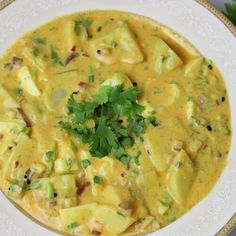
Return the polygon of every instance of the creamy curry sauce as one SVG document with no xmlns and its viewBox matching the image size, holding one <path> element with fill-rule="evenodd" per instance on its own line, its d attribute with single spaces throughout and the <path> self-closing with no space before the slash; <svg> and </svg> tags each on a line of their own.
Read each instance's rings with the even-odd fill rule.
<svg viewBox="0 0 236 236">
<path fill-rule="evenodd" d="M 215 184 L 225 166 L 231 138 L 229 101 L 223 79 L 215 64 L 210 60 L 206 59 L 189 43 L 173 31 L 146 18 L 126 13 L 111 11 L 94 11 L 59 18 L 23 36 L 12 47 L 8 49 L 0 61 L 0 152 L 1 186 L 3 192 L 34 218 L 53 229 L 77 235 L 119 235 L 153 231 L 163 227 L 177 219 L 205 197 Z"/>
</svg>

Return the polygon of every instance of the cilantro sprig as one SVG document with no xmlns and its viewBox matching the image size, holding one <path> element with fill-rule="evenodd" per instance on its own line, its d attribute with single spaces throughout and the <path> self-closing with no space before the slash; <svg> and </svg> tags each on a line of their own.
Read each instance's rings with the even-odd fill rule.
<svg viewBox="0 0 236 236">
<path fill-rule="evenodd" d="M 58 126 L 74 137 L 79 139 L 82 143 L 89 144 L 91 156 L 101 158 L 110 154 L 125 164 L 127 164 L 131 157 L 127 154 L 126 150 L 134 145 L 137 137 L 144 132 L 146 125 L 150 124 L 150 121 L 142 116 L 144 109 L 137 101 L 139 97 L 140 93 L 135 87 L 130 87 L 126 91 L 122 85 L 118 85 L 114 87 L 110 86 L 101 86 L 97 95 L 90 101 L 83 101 L 79 103 L 75 100 L 77 95 L 72 94 L 69 99 L 67 105 L 69 115 L 65 117 L 65 121 L 60 121 Z M 94 124 L 91 128 L 87 124 L 90 120 Z"/>
<path fill-rule="evenodd" d="M 86 29 L 87 29 L 92 25 L 93 21 L 92 19 L 88 18 L 81 17 L 77 20 L 75 20 L 75 26 L 74 30 L 77 36 L 80 36 L 81 34 L 81 26 L 85 28 Z"/>
</svg>

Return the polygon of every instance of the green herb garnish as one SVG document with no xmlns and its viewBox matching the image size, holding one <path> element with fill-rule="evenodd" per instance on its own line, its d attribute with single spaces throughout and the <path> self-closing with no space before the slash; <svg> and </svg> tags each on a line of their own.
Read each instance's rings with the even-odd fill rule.
<svg viewBox="0 0 236 236">
<path fill-rule="evenodd" d="M 111 48 L 116 48 L 118 45 L 118 43 L 114 41 L 112 41 L 111 44 Z"/>
<path fill-rule="evenodd" d="M 14 87 L 12 90 L 13 94 L 18 97 L 22 96 L 23 94 L 23 90 L 22 89 L 18 87 Z"/>
<path fill-rule="evenodd" d="M 78 222 L 74 222 L 72 223 L 66 227 L 69 229 L 73 229 L 80 226 Z"/>
<path fill-rule="evenodd" d="M 54 193 L 55 193 L 53 184 L 49 183 L 47 186 L 47 190 L 48 198 L 50 199 L 54 199 Z"/>
<path fill-rule="evenodd" d="M 117 212 L 117 214 L 123 217 L 125 217 L 125 215 L 120 212 Z"/>
<path fill-rule="evenodd" d="M 155 127 L 159 126 L 159 124 L 156 118 L 152 116 L 151 116 L 147 118 L 148 122 L 150 122 L 151 125 Z"/>
<path fill-rule="evenodd" d="M 64 62 L 62 60 L 59 56 L 57 51 L 52 45 L 51 48 L 51 58 L 54 62 L 56 64 L 62 66 L 64 66 Z"/>
<path fill-rule="evenodd" d="M 98 176 L 94 176 L 93 180 L 95 185 L 96 183 L 97 185 L 102 183 L 102 178 Z"/>
<path fill-rule="evenodd" d="M 96 30 L 96 32 L 101 32 L 102 30 L 102 26 L 98 26 Z"/>
<path fill-rule="evenodd" d="M 74 30 L 77 36 L 80 36 L 81 34 L 81 26 L 85 28 L 86 29 L 87 29 L 92 25 L 93 21 L 92 19 L 88 18 L 80 17 L 79 19 L 75 21 L 75 26 Z"/>
<path fill-rule="evenodd" d="M 91 162 L 87 159 L 81 161 L 81 166 L 82 168 L 86 168 L 91 165 Z"/>
<path fill-rule="evenodd" d="M 48 165 L 47 171 L 47 175 L 50 176 L 52 174 L 54 162 L 56 158 L 57 152 L 57 145 L 58 144 L 54 143 L 52 150 L 49 151 L 45 153 L 44 158 Z"/>
<path fill-rule="evenodd" d="M 88 68 L 88 82 L 90 83 L 94 82 L 95 77 L 94 74 L 94 68 L 91 64 Z"/>
<path fill-rule="evenodd" d="M 92 100 L 88 100 L 77 103 L 76 99 L 76 95 L 71 95 L 68 101 L 67 106 L 69 113 L 65 118 L 65 121 L 59 121 L 59 127 L 76 138 L 82 143 L 89 144 L 91 156 L 101 158 L 110 154 L 124 164 L 128 164 L 132 157 L 127 154 L 126 149 L 130 148 L 134 145 L 136 137 L 143 133 L 146 126 L 150 124 L 155 125 L 159 124 L 154 118 L 150 119 L 147 119 L 142 116 L 142 112 L 144 111 L 144 107 L 138 104 L 137 102 L 140 92 L 134 87 L 130 87 L 126 91 L 122 85 L 112 87 L 110 86 L 101 86 L 98 93 Z M 87 121 L 93 121 L 94 125 L 92 128 L 87 126 Z M 83 167 L 89 164 L 87 160 L 86 162 L 82 162 Z M 123 118 L 128 122 L 118 122 Z"/>
<path fill-rule="evenodd" d="M 37 47 L 33 47 L 32 49 L 32 53 L 33 57 L 38 57 L 40 53 L 39 49 Z"/>
<path fill-rule="evenodd" d="M 40 44 L 45 45 L 47 42 L 47 38 L 45 37 L 38 37 L 34 39 L 33 38 L 33 42 L 37 44 Z"/>
<path fill-rule="evenodd" d="M 70 170 L 71 169 L 73 164 L 73 160 L 70 158 L 66 160 L 66 164 L 68 169 Z"/>
<path fill-rule="evenodd" d="M 182 162 L 178 162 L 175 164 L 176 168 L 182 168 L 180 167 L 184 164 Z"/>
<path fill-rule="evenodd" d="M 41 184 L 40 180 L 36 180 L 32 181 L 30 185 L 27 185 L 27 190 L 33 190 L 40 189 L 41 188 Z"/>
</svg>

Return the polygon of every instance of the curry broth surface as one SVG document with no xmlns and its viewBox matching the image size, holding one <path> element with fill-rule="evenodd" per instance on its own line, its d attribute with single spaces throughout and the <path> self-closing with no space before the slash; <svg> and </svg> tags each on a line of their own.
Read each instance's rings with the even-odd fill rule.
<svg viewBox="0 0 236 236">
<path fill-rule="evenodd" d="M 174 221 L 190 209 L 209 193 L 219 178 L 225 166 L 230 143 L 230 109 L 226 89 L 222 76 L 213 62 L 204 58 L 188 42 L 171 30 L 148 19 L 131 14 L 113 11 L 93 11 L 59 18 L 21 37 L 12 47 L 8 49 L 0 61 L 0 82 L 7 94 L 0 91 L 2 98 L 0 98 L 0 146 L 1 190 L 23 209 L 40 222 L 54 230 L 80 235 L 114 235 L 154 231 Z M 145 107 L 144 117 L 154 116 L 159 125 L 148 125 L 140 137 L 135 137 L 135 145 L 126 151 L 131 155 L 136 152 L 140 153 L 138 166 L 132 163 L 127 165 L 112 157 L 98 158 L 89 156 L 89 144 L 83 144 L 58 127 L 58 123 L 67 113 L 67 102 L 70 95 L 77 90 L 82 91 L 77 100 L 78 104 L 85 99 L 92 99 L 103 82 L 113 73 L 124 73 L 141 93 L 138 103 Z M 103 58 L 96 57 L 91 49 L 92 41 L 108 35 L 118 29 L 128 29 L 132 39 L 136 42 L 136 49 L 141 57 L 140 61 L 132 54 L 124 60 L 129 60 L 128 63 L 121 61 L 124 57 L 118 43 L 122 36 L 108 48 L 102 49 Z M 55 170 L 55 161 L 63 158 L 72 151 L 78 166 L 66 171 Z M 22 67 L 27 68 L 30 76 L 39 91 L 28 92 L 29 87 L 23 85 L 20 73 Z M 51 175 L 47 173 L 49 162 L 45 161 L 45 154 L 51 150 L 56 141 L 57 149 Z M 68 209 L 82 205 L 89 206 L 84 211 L 78 210 L 73 219 L 68 219 L 60 209 Z M 67 179 L 52 179 L 53 177 L 71 175 L 76 181 L 75 189 L 67 187 Z M 27 189 L 34 180 L 49 179 L 41 183 L 41 187 L 45 185 L 45 190 L 41 191 L 39 186 L 34 189 Z M 20 179 L 30 167 L 40 162 L 31 178 Z M 60 65 L 60 60 L 64 62 L 73 51 L 78 54 L 66 65 Z M 98 185 L 93 182 L 95 175 L 103 175 L 103 182 Z M 166 57 L 159 53 L 160 47 L 169 47 Z M 119 226 L 113 231 L 108 227 L 109 219 Z M 173 50 L 181 62 L 174 68 Z M 91 165 L 85 168 L 81 167 L 81 161 L 87 159 Z M 56 193 L 57 180 L 65 190 Z M 14 104 L 4 101 L 6 95 L 15 100 Z M 78 23 L 79 19 L 92 19 L 90 23 Z M 76 35 L 74 21 L 77 21 L 80 33 Z M 117 204 L 119 198 L 122 203 L 129 203 L 127 208 Z M 94 209 L 98 206 L 98 213 L 89 213 L 90 209 Z M 52 57 L 52 46 L 58 57 Z M 76 215 L 85 216 L 78 222 Z M 88 81 L 92 69 L 93 81 Z M 112 217 L 115 211 L 121 218 Z M 17 173 L 16 169 L 22 168 L 23 173 Z M 157 40 L 161 39 L 166 43 L 164 46 Z M 165 63 L 171 68 L 163 69 Z M 50 189 L 55 194 L 50 198 Z M 12 62 L 14 56 L 20 60 Z M 116 193 L 114 199 L 108 197 Z M 102 60 L 114 60 L 108 63 Z M 92 203 L 99 204 L 93 208 Z M 22 132 L 26 137 L 22 138 Z"/>
</svg>

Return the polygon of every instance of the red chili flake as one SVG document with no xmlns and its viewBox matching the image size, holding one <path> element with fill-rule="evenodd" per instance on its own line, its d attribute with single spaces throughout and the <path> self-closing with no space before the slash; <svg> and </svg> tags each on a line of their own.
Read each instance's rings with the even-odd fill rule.
<svg viewBox="0 0 236 236">
<path fill-rule="evenodd" d="M 75 52 L 76 50 L 76 46 L 74 45 L 71 49 L 72 52 Z"/>
<path fill-rule="evenodd" d="M 66 59 L 65 61 L 65 65 L 69 64 L 69 63 L 75 59 L 78 55 L 76 52 L 72 52 Z"/>
<path fill-rule="evenodd" d="M 80 81 L 78 85 L 80 87 L 84 89 L 87 89 L 89 86 L 86 82 Z"/>
<path fill-rule="evenodd" d="M 88 186 L 90 186 L 90 182 L 86 182 L 78 186 L 77 194 L 80 195 L 82 195 L 84 193 Z"/>
<path fill-rule="evenodd" d="M 4 135 L 2 134 L 0 134 L 0 139 L 3 139 Z"/>
<path fill-rule="evenodd" d="M 100 236 L 101 234 L 101 232 L 96 230 L 92 230 L 92 232 L 91 233 L 96 236 Z"/>
<path fill-rule="evenodd" d="M 14 167 L 15 168 L 17 168 L 19 165 L 19 161 L 16 161 Z"/>
</svg>

